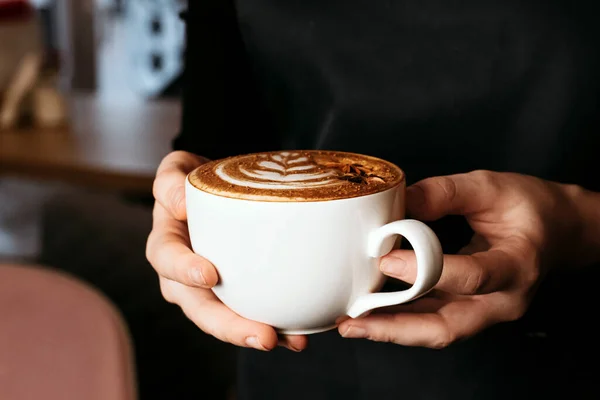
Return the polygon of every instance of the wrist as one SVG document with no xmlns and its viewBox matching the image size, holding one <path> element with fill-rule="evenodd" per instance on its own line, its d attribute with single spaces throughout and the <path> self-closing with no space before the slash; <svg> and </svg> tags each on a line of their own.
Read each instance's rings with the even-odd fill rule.
<svg viewBox="0 0 600 400">
<path fill-rule="evenodd" d="M 565 185 L 564 188 L 573 209 L 576 220 L 577 230 L 575 237 L 576 242 L 573 247 L 574 253 L 573 255 L 579 265 L 585 266 L 600 262 L 600 193 L 593 192 L 576 185 Z"/>
</svg>

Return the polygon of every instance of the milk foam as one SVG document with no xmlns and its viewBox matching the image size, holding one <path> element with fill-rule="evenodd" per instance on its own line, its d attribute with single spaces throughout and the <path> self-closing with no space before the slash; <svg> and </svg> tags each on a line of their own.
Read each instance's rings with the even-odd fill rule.
<svg viewBox="0 0 600 400">
<path fill-rule="evenodd" d="M 248 200 L 286 202 L 321 201 L 335 200 L 374 194 L 391 188 L 403 180 L 403 173 L 398 167 L 384 160 L 359 154 L 343 152 L 311 150 L 256 153 L 237 156 L 205 163 L 190 175 L 189 180 L 192 185 L 203 191 L 225 197 Z"/>
<path fill-rule="evenodd" d="M 259 155 L 258 159 L 247 164 L 241 163 L 232 169 L 229 164 L 240 162 L 236 159 L 227 159 L 217 164 L 214 171 L 219 178 L 230 184 L 258 189 L 281 190 L 302 189 L 319 188 L 340 185 L 341 181 L 335 178 L 337 174 L 333 169 L 324 168 L 306 156 L 298 153 L 280 152 L 281 153 Z"/>
</svg>

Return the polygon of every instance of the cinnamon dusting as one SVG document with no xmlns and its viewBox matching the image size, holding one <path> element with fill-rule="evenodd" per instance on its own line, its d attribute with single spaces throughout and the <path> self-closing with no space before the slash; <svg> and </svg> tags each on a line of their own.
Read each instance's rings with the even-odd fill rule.
<svg viewBox="0 0 600 400">
<path fill-rule="evenodd" d="M 373 167 L 366 166 L 359 163 L 343 161 L 333 161 L 333 160 L 319 164 L 327 168 L 339 170 L 343 173 L 337 177 L 338 179 L 345 180 L 353 183 L 362 184 L 372 184 L 385 183 L 385 179 L 377 174 L 373 173 Z"/>
</svg>

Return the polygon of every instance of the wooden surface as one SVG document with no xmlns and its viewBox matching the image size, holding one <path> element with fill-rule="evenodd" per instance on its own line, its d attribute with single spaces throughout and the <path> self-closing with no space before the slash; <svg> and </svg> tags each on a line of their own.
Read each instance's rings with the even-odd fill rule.
<svg viewBox="0 0 600 400">
<path fill-rule="evenodd" d="M 156 169 L 160 161 L 170 150 L 172 138 L 177 134 L 180 124 L 180 105 L 178 101 L 168 101 L 124 103 L 100 99 L 93 96 L 77 95 L 69 99 L 70 106 L 71 124 L 69 128 L 50 130 L 8 131 L 0 132 L 0 175 L 15 175 L 38 179 L 51 179 L 100 189 L 145 194 L 150 193 Z"/>
</svg>

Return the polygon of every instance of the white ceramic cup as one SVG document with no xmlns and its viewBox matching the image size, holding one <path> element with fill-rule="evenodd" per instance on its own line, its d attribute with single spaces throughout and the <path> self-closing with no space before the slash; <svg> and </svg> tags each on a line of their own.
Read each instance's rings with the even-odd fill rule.
<svg viewBox="0 0 600 400">
<path fill-rule="evenodd" d="M 321 332 L 334 328 L 339 317 L 347 315 L 356 318 L 376 308 L 401 304 L 422 296 L 433 288 L 441 276 L 443 260 L 441 245 L 432 230 L 420 221 L 404 220 L 405 198 L 405 181 L 390 189 L 371 195 L 330 201 L 280 202 L 235 199 L 208 193 L 193 186 L 188 178 L 186 182 L 186 198 L 189 234 L 193 251 L 212 262 L 219 274 L 219 282 L 213 290 L 217 297 L 232 310 L 243 317 L 270 325 L 285 334 L 308 334 Z M 391 251 L 399 243 L 398 236 L 406 238 L 414 247 L 418 266 L 416 282 L 408 289 L 396 292 L 376 293 L 386 280 L 379 268 L 380 257 Z"/>
</svg>

